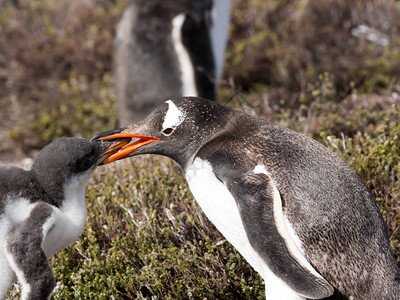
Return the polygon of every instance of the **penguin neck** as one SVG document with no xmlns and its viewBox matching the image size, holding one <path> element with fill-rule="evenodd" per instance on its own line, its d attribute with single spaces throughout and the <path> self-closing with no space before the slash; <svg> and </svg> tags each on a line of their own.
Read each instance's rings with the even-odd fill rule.
<svg viewBox="0 0 400 300">
<path fill-rule="evenodd" d="M 137 11 L 139 17 L 145 17 L 147 22 L 149 18 L 162 20 L 163 19 L 171 19 L 175 16 L 181 13 L 187 12 L 190 8 L 192 6 L 191 1 L 170 1 L 148 0 L 143 0 L 141 1 L 132 1 L 132 5 L 135 7 L 135 11 Z"/>
<path fill-rule="evenodd" d="M 136 19 L 135 26 L 134 30 L 139 33 L 147 34 L 147 35 L 156 33 L 160 31 L 170 32 L 172 19 L 177 15 L 163 9 L 158 3 L 154 3 L 151 1 L 147 2 L 141 3 L 133 3 L 134 6 L 133 11 L 136 15 Z"/>
<path fill-rule="evenodd" d="M 62 203 L 59 208 L 54 208 L 52 212 L 51 225 L 51 230 L 47 232 L 46 237 L 43 244 L 43 248 L 47 257 L 49 257 L 77 240 L 84 230 L 86 224 L 87 212 L 85 197 L 85 189 L 87 178 L 83 173 L 81 176 L 74 176 L 69 180 L 66 183 L 63 188 L 64 196 Z"/>
<path fill-rule="evenodd" d="M 75 224 L 83 229 L 86 223 L 87 211 L 86 205 L 85 196 L 86 183 L 90 176 L 91 175 L 86 173 L 84 174 L 76 175 L 71 178 L 64 186 L 63 190 L 64 198 L 62 203 L 60 207 L 59 207 L 62 212 L 72 220 Z"/>
<path fill-rule="evenodd" d="M 63 180 L 62 176 L 52 176 L 48 173 L 40 173 L 34 170 L 33 171 L 33 179 L 31 184 L 35 186 L 35 190 L 37 194 L 37 198 L 44 202 L 48 203 L 56 207 L 60 207 L 63 201 L 64 197 L 64 192 L 63 188 L 65 183 Z"/>
<path fill-rule="evenodd" d="M 186 151 L 185 156 L 186 159 L 181 163 L 177 160 L 185 172 L 191 166 L 197 156 L 204 150 L 209 147 L 214 148 L 225 143 L 235 135 L 236 137 L 240 134 L 246 134 L 254 129 L 254 123 L 250 117 L 246 115 L 230 109 L 229 109 L 224 112 L 219 112 L 220 114 L 215 116 L 214 122 L 207 122 L 201 126 L 202 133 L 196 134 L 197 140 L 193 140 L 194 144 L 190 149 L 192 151 Z M 242 122 L 246 121 L 246 128 L 243 129 Z"/>
<path fill-rule="evenodd" d="M 133 1 L 124 13 L 122 20 L 123 24 L 120 23 L 117 34 L 121 40 L 125 40 L 129 36 L 135 37 L 135 43 L 139 42 L 147 44 L 158 47 L 163 46 L 163 42 L 164 37 L 168 37 L 172 26 L 171 22 L 172 18 L 166 12 L 160 11 L 159 7 L 151 1 L 147 2 L 145 1 L 137 3 Z"/>
<path fill-rule="evenodd" d="M 185 172 L 191 166 L 199 152 L 205 147 L 211 143 L 215 140 L 218 140 L 221 136 L 225 134 L 225 126 L 217 124 L 216 126 L 209 129 L 210 134 L 202 135 L 198 135 L 199 139 L 197 140 L 193 140 L 191 145 L 186 149 L 185 153 L 181 153 L 175 157 L 171 157 L 176 161 L 177 161 Z"/>
<path fill-rule="evenodd" d="M 35 180 L 32 184 L 36 185 L 36 190 L 38 194 L 37 197 L 41 201 L 48 203 L 60 209 L 66 208 L 72 211 L 76 208 L 79 210 L 82 206 L 82 201 L 84 204 L 85 194 L 85 190 L 86 184 L 92 172 L 93 171 L 87 171 L 83 173 L 73 175 L 69 178 L 65 178 L 62 173 L 53 174 L 53 176 L 49 173 L 40 173 L 35 170 L 33 172 Z"/>
</svg>

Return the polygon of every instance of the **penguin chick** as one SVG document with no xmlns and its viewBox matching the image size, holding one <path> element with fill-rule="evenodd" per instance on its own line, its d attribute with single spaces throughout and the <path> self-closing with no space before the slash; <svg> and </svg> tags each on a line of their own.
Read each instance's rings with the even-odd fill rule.
<svg viewBox="0 0 400 300">
<path fill-rule="evenodd" d="M 60 138 L 42 149 L 38 154 L 30 170 L 25 170 L 11 166 L 0 166 L 0 299 L 4 298 L 11 284 L 17 280 L 22 286 L 21 300 L 49 299 L 55 284 L 55 280 L 48 261 L 51 256 L 77 240 L 83 231 L 86 221 L 85 186 L 96 167 L 117 150 L 114 146 L 125 144 L 122 140 L 116 143 L 90 141 L 83 138 Z"/>
</svg>

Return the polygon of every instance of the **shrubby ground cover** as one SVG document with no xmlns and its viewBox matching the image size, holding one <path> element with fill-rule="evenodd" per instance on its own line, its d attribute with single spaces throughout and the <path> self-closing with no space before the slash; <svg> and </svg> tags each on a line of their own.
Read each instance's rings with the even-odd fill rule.
<svg viewBox="0 0 400 300">
<path fill-rule="evenodd" d="M 232 21 L 223 78 L 219 91 L 220 102 L 264 117 L 313 137 L 341 156 L 361 177 L 374 196 L 388 226 L 392 249 L 400 266 L 400 191 L 399 184 L 400 170 L 399 69 L 400 54 L 399 33 L 399 1 L 368 1 L 234 0 L 233 4 Z M 215 229 L 194 202 L 179 166 L 165 158 L 146 156 L 99 168 L 87 187 L 88 223 L 81 239 L 55 256 L 51 261 L 57 281 L 54 298 L 60 299 L 264 299 L 264 288 L 262 280 L 233 248 Z M 95 133 L 117 127 L 115 97 L 112 88 L 112 44 L 116 25 L 126 4 L 123 0 L 74 1 L 26 0 L 15 1 L 3 0 L 0 5 L 0 135 L 2 139 L 0 155 L 17 150 L 28 154 L 61 136 L 91 136 Z M 18 298 L 17 286 L 9 294 L 9 298 Z M 375 40 L 369 37 L 368 33 L 375 33 Z"/>
</svg>

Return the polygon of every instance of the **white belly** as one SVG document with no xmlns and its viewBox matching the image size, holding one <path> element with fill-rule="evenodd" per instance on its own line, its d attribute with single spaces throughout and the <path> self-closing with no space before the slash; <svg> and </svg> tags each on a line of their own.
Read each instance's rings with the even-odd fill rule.
<svg viewBox="0 0 400 300">
<path fill-rule="evenodd" d="M 47 257 L 51 257 L 55 253 L 65 248 L 76 241 L 82 233 L 86 224 L 87 211 L 85 199 L 85 184 L 86 180 L 83 180 L 82 177 L 71 178 L 73 179 L 64 187 L 64 196 L 65 198 L 62 205 L 59 209 L 54 206 L 52 216 L 43 227 L 43 233 L 44 239 L 42 245 Z"/>
<path fill-rule="evenodd" d="M 44 224 L 38 224 L 42 229 L 42 248 L 48 259 L 55 253 L 75 242 L 83 232 L 85 226 L 87 213 L 84 198 L 84 188 L 69 194 L 61 209 L 52 206 L 52 215 L 46 220 Z M 12 254 L 6 252 L 6 242 L 10 231 L 29 217 L 34 207 L 41 202 L 32 203 L 28 200 L 23 198 L 9 198 L 6 205 L 3 213 L 0 217 L 0 300 L 4 297 L 11 284 L 16 281 L 16 273 L 20 272 L 13 261 Z M 25 281 L 22 273 L 17 276 L 26 292 L 29 288 L 28 284 Z"/>
<path fill-rule="evenodd" d="M 83 231 L 85 226 L 86 220 L 86 209 L 83 211 L 79 211 L 79 215 L 75 215 L 71 212 L 65 213 L 64 211 L 57 208 L 54 208 L 51 216 L 46 222 L 43 226 L 43 234 L 44 238 L 42 243 L 42 247 L 46 255 L 49 259 L 53 254 L 67 247 L 73 243 L 79 238 Z"/>
<path fill-rule="evenodd" d="M 77 240 L 82 233 L 85 227 L 87 210 L 86 211 L 86 206 L 72 205 L 69 202 L 60 209 L 53 207 L 52 215 L 48 218 L 44 224 L 38 225 L 42 227 L 43 237 L 42 246 L 48 259 L 56 252 L 68 246 Z M 1 253 L 5 245 L 9 232 L 16 226 L 26 220 L 29 216 L 32 210 L 40 202 L 30 203 L 27 199 L 21 198 L 19 199 L 10 199 L 9 204 L 7 204 L 4 214 L 0 217 L 0 253 Z M 1 270 L 4 262 L 1 258 L 4 257 L 0 254 L 0 268 Z"/>
<path fill-rule="evenodd" d="M 261 259 L 251 246 L 248 240 L 235 200 L 224 184 L 216 178 L 209 163 L 197 158 L 187 171 L 186 176 L 191 191 L 196 200 L 204 212 L 210 220 L 230 243 L 241 253 L 257 272 L 262 273 L 261 266 L 263 264 Z"/>
<path fill-rule="evenodd" d="M 273 273 L 250 244 L 242 222 L 236 202 L 232 195 L 223 183 L 217 179 L 209 162 L 196 158 L 192 165 L 187 169 L 186 176 L 191 191 L 196 200 L 206 215 L 222 234 L 241 254 L 247 261 L 264 279 L 266 286 L 266 299 L 304 299 L 291 290 L 288 286 Z"/>
</svg>

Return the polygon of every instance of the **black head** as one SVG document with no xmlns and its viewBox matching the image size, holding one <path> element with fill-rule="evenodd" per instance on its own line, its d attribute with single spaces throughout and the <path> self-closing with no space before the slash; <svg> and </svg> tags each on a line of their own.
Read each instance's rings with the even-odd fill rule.
<svg viewBox="0 0 400 300">
<path fill-rule="evenodd" d="M 59 138 L 42 149 L 37 156 L 32 167 L 36 172 L 46 172 L 48 173 L 54 170 L 59 170 L 58 172 L 65 174 L 65 177 L 84 173 L 97 167 L 106 157 L 103 156 L 103 152 L 111 145 L 108 143 L 101 143 L 82 138 Z"/>
<path fill-rule="evenodd" d="M 140 122 L 121 129 L 108 132 L 101 133 L 92 138 L 95 140 L 110 140 L 124 138 L 132 138 L 132 142 L 113 155 L 106 159 L 104 163 L 107 163 L 131 156 L 142 154 L 158 154 L 167 156 L 175 160 L 184 168 L 190 160 L 202 146 L 223 131 L 231 116 L 235 111 L 229 108 L 208 100 L 195 97 L 185 97 L 167 101 L 156 109 L 144 120 Z"/>
<path fill-rule="evenodd" d="M 78 187 L 84 188 L 90 176 L 97 166 L 101 164 L 104 160 L 113 153 L 113 144 L 109 142 L 97 142 L 82 138 L 59 138 L 41 150 L 38 154 L 33 164 L 31 169 L 38 182 L 47 193 L 53 197 L 59 199 L 63 199 L 64 187 L 74 181 Z"/>
</svg>

